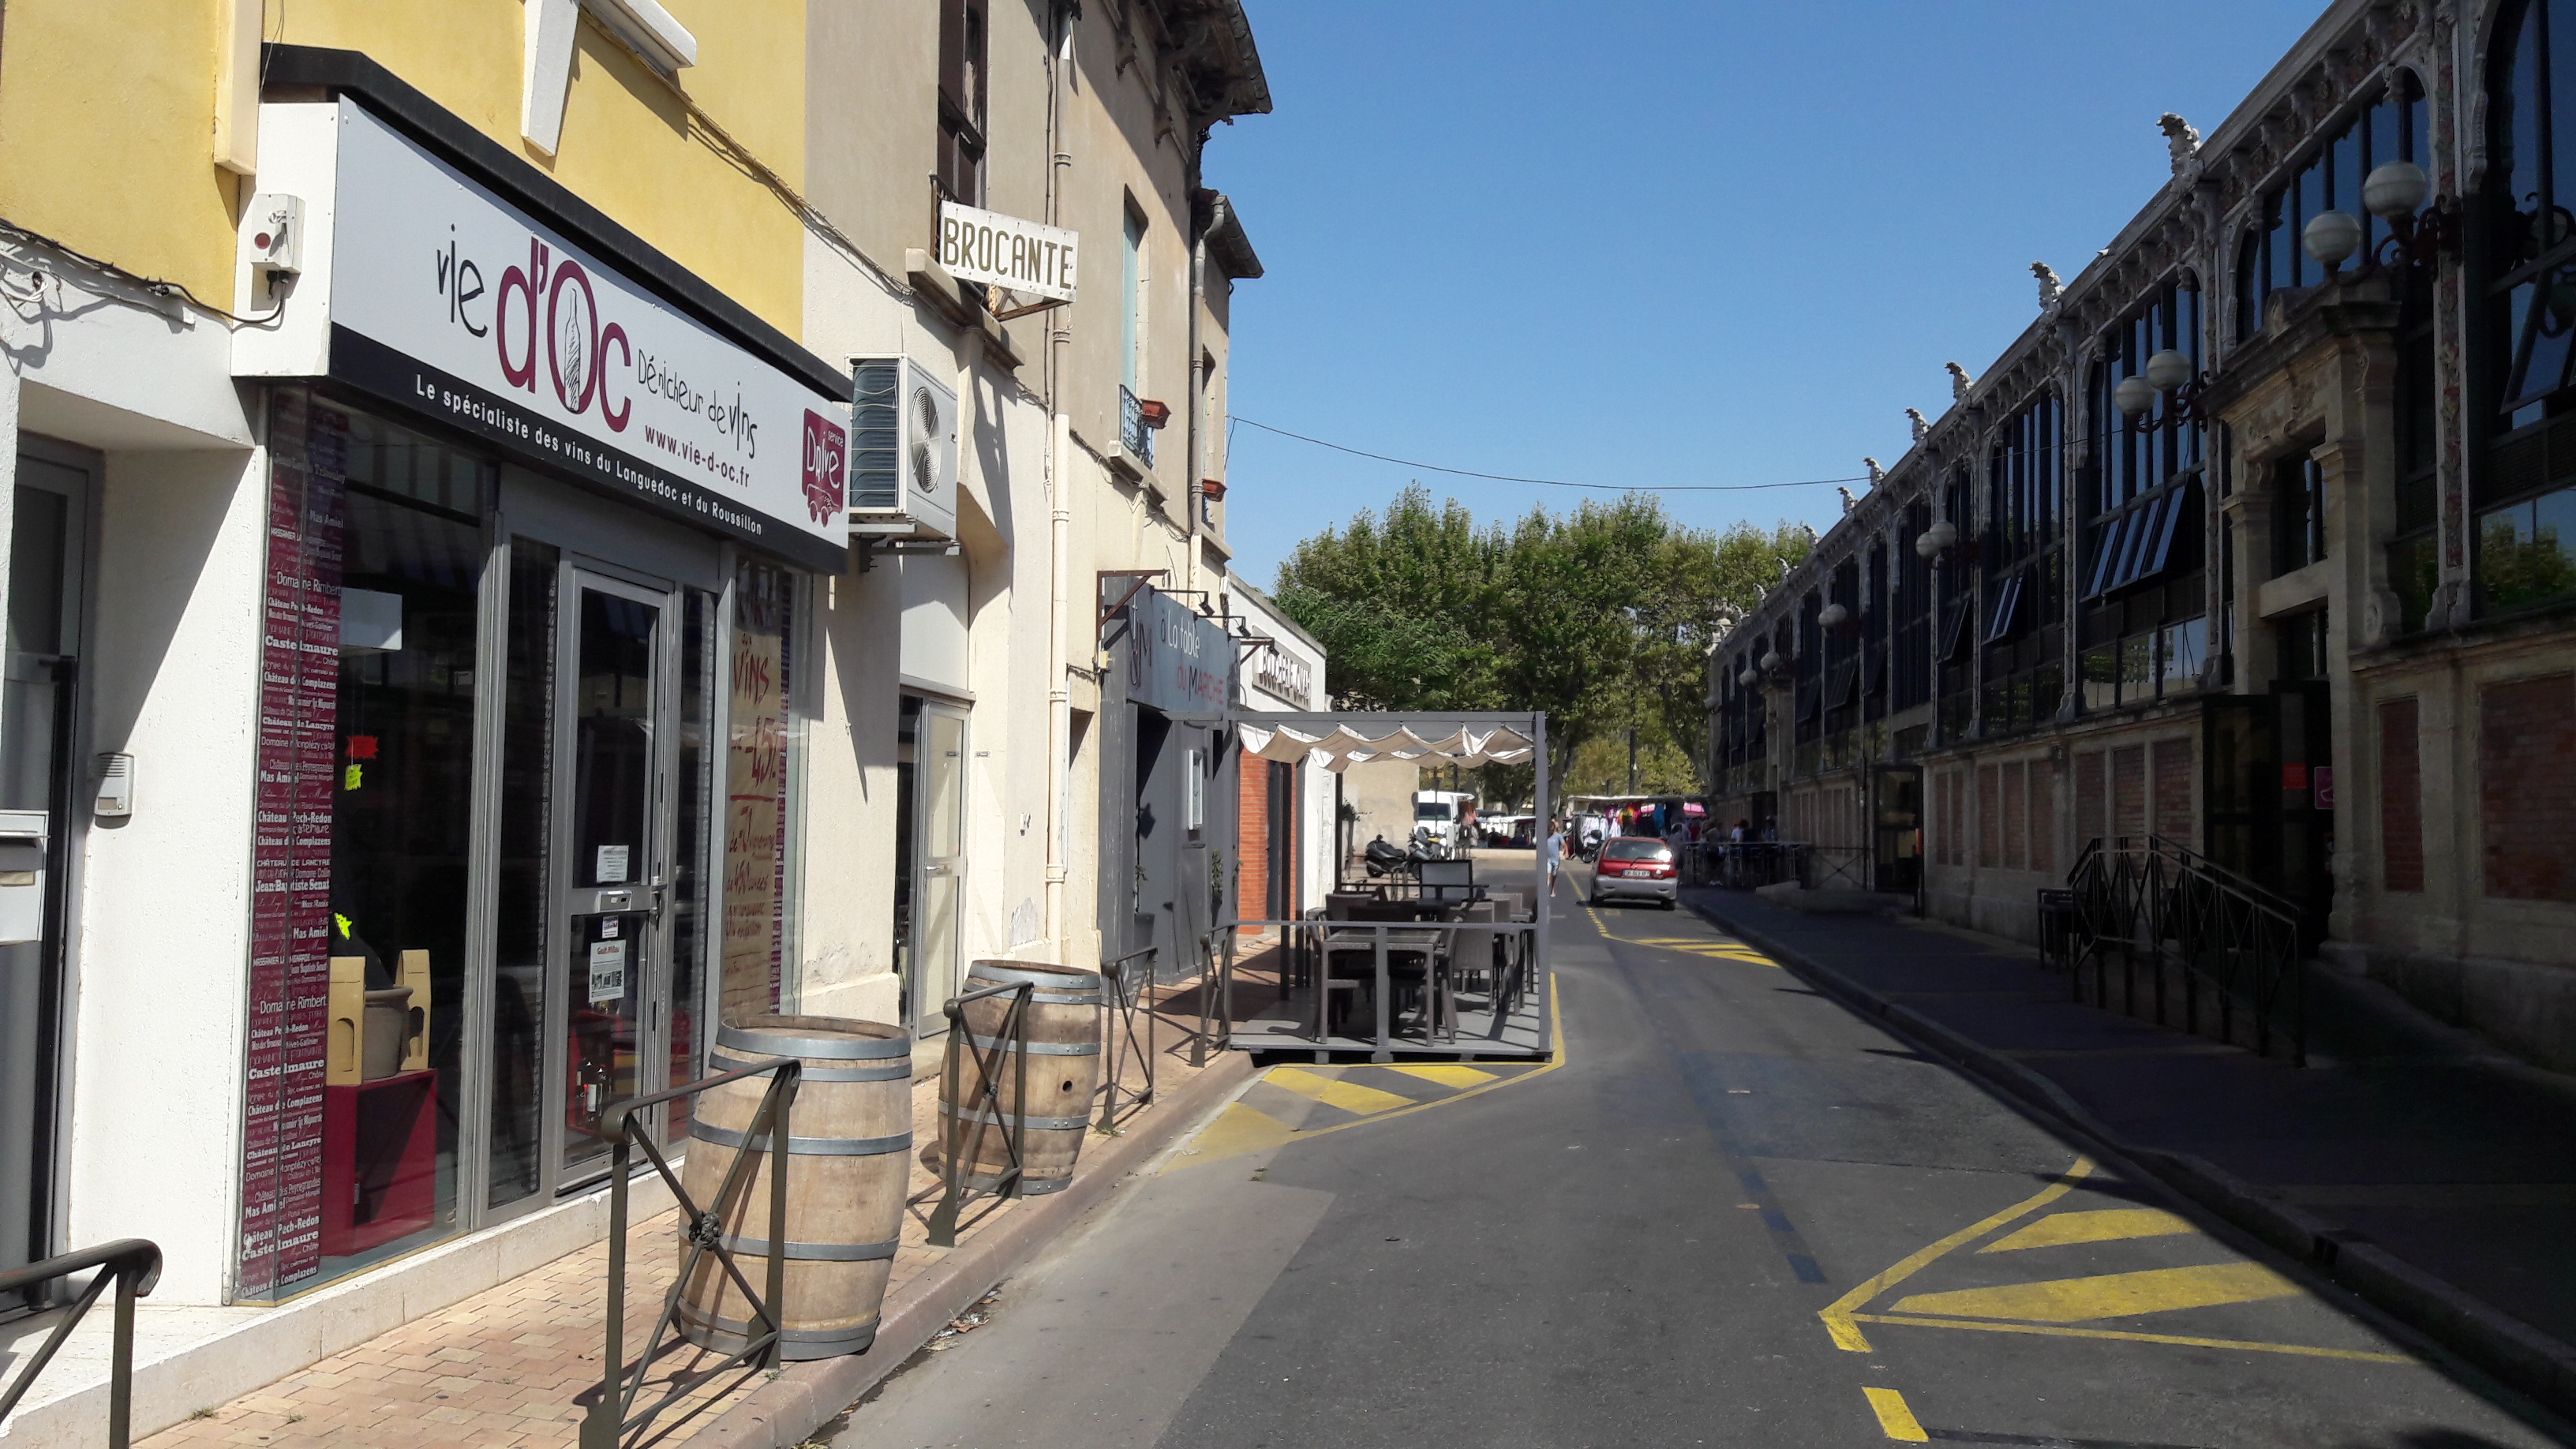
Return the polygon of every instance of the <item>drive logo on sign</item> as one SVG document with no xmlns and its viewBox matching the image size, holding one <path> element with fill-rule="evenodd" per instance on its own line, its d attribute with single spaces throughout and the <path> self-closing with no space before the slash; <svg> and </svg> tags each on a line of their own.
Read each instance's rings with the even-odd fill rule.
<svg viewBox="0 0 2576 1449">
<path fill-rule="evenodd" d="M 804 414 L 802 487 L 811 518 L 820 523 L 844 511 L 847 446 L 846 432 L 836 423 L 809 409 Z"/>
</svg>

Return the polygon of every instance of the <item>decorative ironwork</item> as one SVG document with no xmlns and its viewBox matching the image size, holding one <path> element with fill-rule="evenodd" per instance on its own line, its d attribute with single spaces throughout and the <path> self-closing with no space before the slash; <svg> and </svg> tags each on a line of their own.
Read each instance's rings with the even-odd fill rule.
<svg viewBox="0 0 2576 1449">
<path fill-rule="evenodd" d="M 1120 425 L 1120 443 L 1148 468 L 1154 466 L 1154 429 L 1147 424 L 1143 403 L 1123 383 L 1120 389 L 1121 420 Z"/>
</svg>

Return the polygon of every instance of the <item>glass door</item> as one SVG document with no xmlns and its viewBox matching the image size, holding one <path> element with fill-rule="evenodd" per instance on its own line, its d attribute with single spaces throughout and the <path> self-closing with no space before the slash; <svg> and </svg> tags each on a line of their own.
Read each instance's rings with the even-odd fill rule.
<svg viewBox="0 0 2576 1449">
<path fill-rule="evenodd" d="M 0 685 L 0 853 L 0 1010 L 0 1272 L 46 1256 L 52 1251 L 61 1022 L 67 955 L 64 896 L 72 836 L 77 820 L 76 686 L 87 531 L 85 519 L 89 474 L 80 468 L 22 453 L 18 455 L 7 596 L 5 683 Z M 0 1318 L 33 1301 L 0 1301 Z"/>
<path fill-rule="evenodd" d="M 910 1000 L 916 1036 L 928 1037 L 946 1031 L 945 1002 L 957 992 L 962 968 L 960 922 L 964 881 L 964 799 L 967 729 L 966 713 L 953 705 L 923 701 L 914 735 L 913 800 L 916 821 L 909 922 Z"/>
<path fill-rule="evenodd" d="M 643 587 L 576 568 L 569 568 L 559 656 L 573 663 L 558 730 L 558 779 L 568 782 L 556 919 L 561 923 L 550 991 L 559 1067 L 548 1087 L 559 1097 L 559 1183 L 568 1187 L 604 1167 L 610 1144 L 600 1131 L 605 1110 L 616 1101 L 659 1090 L 666 1076 L 667 946 L 664 913 L 671 850 L 676 699 L 667 684 L 676 671 L 675 599 L 668 590 Z"/>
</svg>

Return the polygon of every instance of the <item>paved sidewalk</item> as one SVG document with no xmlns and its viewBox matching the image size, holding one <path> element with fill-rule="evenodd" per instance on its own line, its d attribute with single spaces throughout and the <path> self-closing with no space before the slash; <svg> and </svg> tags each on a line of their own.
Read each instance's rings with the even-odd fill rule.
<svg viewBox="0 0 2576 1449">
<path fill-rule="evenodd" d="M 471 1446 L 475 1449 L 567 1449 L 578 1442 L 581 1419 L 600 1391 L 607 1246 L 603 1242 L 294 1373 L 138 1442 L 145 1449 L 201 1449 L 205 1446 Z M 1010 1202 L 970 1203 L 953 1250 L 929 1248 L 924 1226 L 941 1184 L 913 1155 L 913 1198 L 883 1306 L 879 1342 L 863 1359 L 888 1370 L 917 1349 L 954 1309 L 922 1313 L 923 1300 L 957 1293 L 950 1267 L 994 1261 L 1002 1240 L 1030 1241 L 1015 1220 L 1039 1214 L 1052 1234 L 1078 1215 L 1075 1193 Z M 779 1397 L 781 1375 L 739 1368 L 698 1381 L 716 1357 L 685 1348 L 657 1361 L 639 1407 L 684 1381 L 692 1388 L 635 1443 L 655 1446 L 735 1442 L 741 1433 L 721 1426 L 764 1417 L 763 1402 Z M 1186 1123 L 1198 1096 L 1188 1085 L 1214 1072 L 1239 1081 L 1242 1062 L 1214 1053 L 1204 1067 L 1191 1067 L 1185 1028 L 1196 1026 L 1198 1004 L 1193 988 L 1161 988 L 1154 1105 L 1121 1120 L 1132 1137 L 1159 1140 Z M 629 1227 L 628 1352 L 639 1352 L 677 1272 L 676 1213 L 667 1212 Z M 919 1143 L 935 1140 L 937 1077 L 914 1084 L 914 1132 Z M 1080 1172 L 1118 1172 L 1126 1141 L 1093 1135 Z M 1131 1059 L 1121 1080 L 1131 1091 L 1144 1085 L 1143 1064 Z"/>
<path fill-rule="evenodd" d="M 1686 889 L 1685 904 L 1874 1013 L 1907 1027 L 2000 1084 L 2106 1138 L 2208 1205 L 2285 1247 L 2504 1378 L 2567 1411 L 2576 1390 L 2576 1142 L 2576 1083 L 2511 1061 L 2473 1037 L 2417 1015 L 2375 984 L 2336 980 L 2310 990 L 2310 1067 L 2303 1068 L 2072 1001 L 2068 977 L 2043 970 L 2034 950 L 1957 928 L 1900 917 L 1805 914 L 1738 891 Z"/>
</svg>

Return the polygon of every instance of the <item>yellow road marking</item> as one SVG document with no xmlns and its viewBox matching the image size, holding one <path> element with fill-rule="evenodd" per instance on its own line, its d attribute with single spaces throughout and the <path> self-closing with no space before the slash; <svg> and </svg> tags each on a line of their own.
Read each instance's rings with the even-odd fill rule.
<svg viewBox="0 0 2576 1449">
<path fill-rule="evenodd" d="M 2269 1269 L 2251 1261 L 2191 1267 L 2155 1269 L 1908 1296 L 1894 1304 L 1895 1312 L 2008 1319 L 2060 1324 L 2299 1296 L 2301 1288 Z"/>
<path fill-rule="evenodd" d="M 1401 1107 L 1363 1116 L 1361 1120 L 1312 1129 L 1292 1129 L 1239 1100 L 1231 1104 L 1190 1142 L 1200 1152 L 1192 1160 L 1165 1166 L 1165 1172 L 1356 1127 L 1363 1127 L 1443 1106 L 1538 1077 L 1565 1065 L 1567 1054 L 1555 977 L 1550 977 L 1551 1040 L 1557 1043 L 1553 1057 L 1534 1069 L 1496 1078 L 1480 1071 L 1475 1074 L 1490 1079 L 1453 1094 L 1425 1102 L 1407 1102 Z M 1350 1087 L 1354 1092 L 1371 1090 L 1285 1067 L 1276 1067 L 1252 1080 L 1276 1082 L 1280 1074 L 1293 1072 L 1312 1081 Z M 1474 1071 L 1469 1068 L 1433 1067 L 1427 1070 Z"/>
<path fill-rule="evenodd" d="M 1886 1437 L 1891 1440 L 1910 1442 L 1928 1442 L 1929 1437 L 1898 1390 L 1865 1386 L 1863 1391 L 1876 1415 Z"/>
<path fill-rule="evenodd" d="M 1462 1065 L 1394 1065 L 1388 1069 L 1424 1080 L 1461 1090 L 1494 1081 L 1495 1074 Z"/>
<path fill-rule="evenodd" d="M 1239 1101 L 1229 1104 L 1163 1171 L 1170 1172 L 1277 1146 L 1295 1134 L 1287 1125 Z"/>
<path fill-rule="evenodd" d="M 1365 1115 L 1380 1113 L 1412 1105 L 1411 1100 L 1400 1095 L 1323 1076 L 1294 1067 L 1273 1067 L 1260 1080 L 1339 1109 Z"/>
<path fill-rule="evenodd" d="M 1868 1340 L 1855 1325 L 1856 1310 L 1954 1248 L 2016 1220 L 2062 1197 L 2093 1170 L 2094 1163 L 2081 1155 L 2057 1181 L 2026 1200 L 1949 1235 L 1871 1277 L 1818 1314 L 1838 1348 L 1854 1352 L 1870 1352 Z"/>
<path fill-rule="evenodd" d="M 2094 1242 L 2189 1234 L 2197 1231 L 2187 1220 L 2161 1209 L 2113 1209 L 2052 1213 L 1981 1249 L 1980 1254 Z"/>
<path fill-rule="evenodd" d="M 2068 1338 L 2083 1338 L 2272 1353 L 2380 1363 L 2411 1364 L 2417 1361 L 2404 1355 L 2286 1344 L 2045 1325 L 1927 1318 L 1894 1315 L 1854 1314 L 1850 1318 L 1860 1322 L 1996 1332 Z"/>
</svg>

